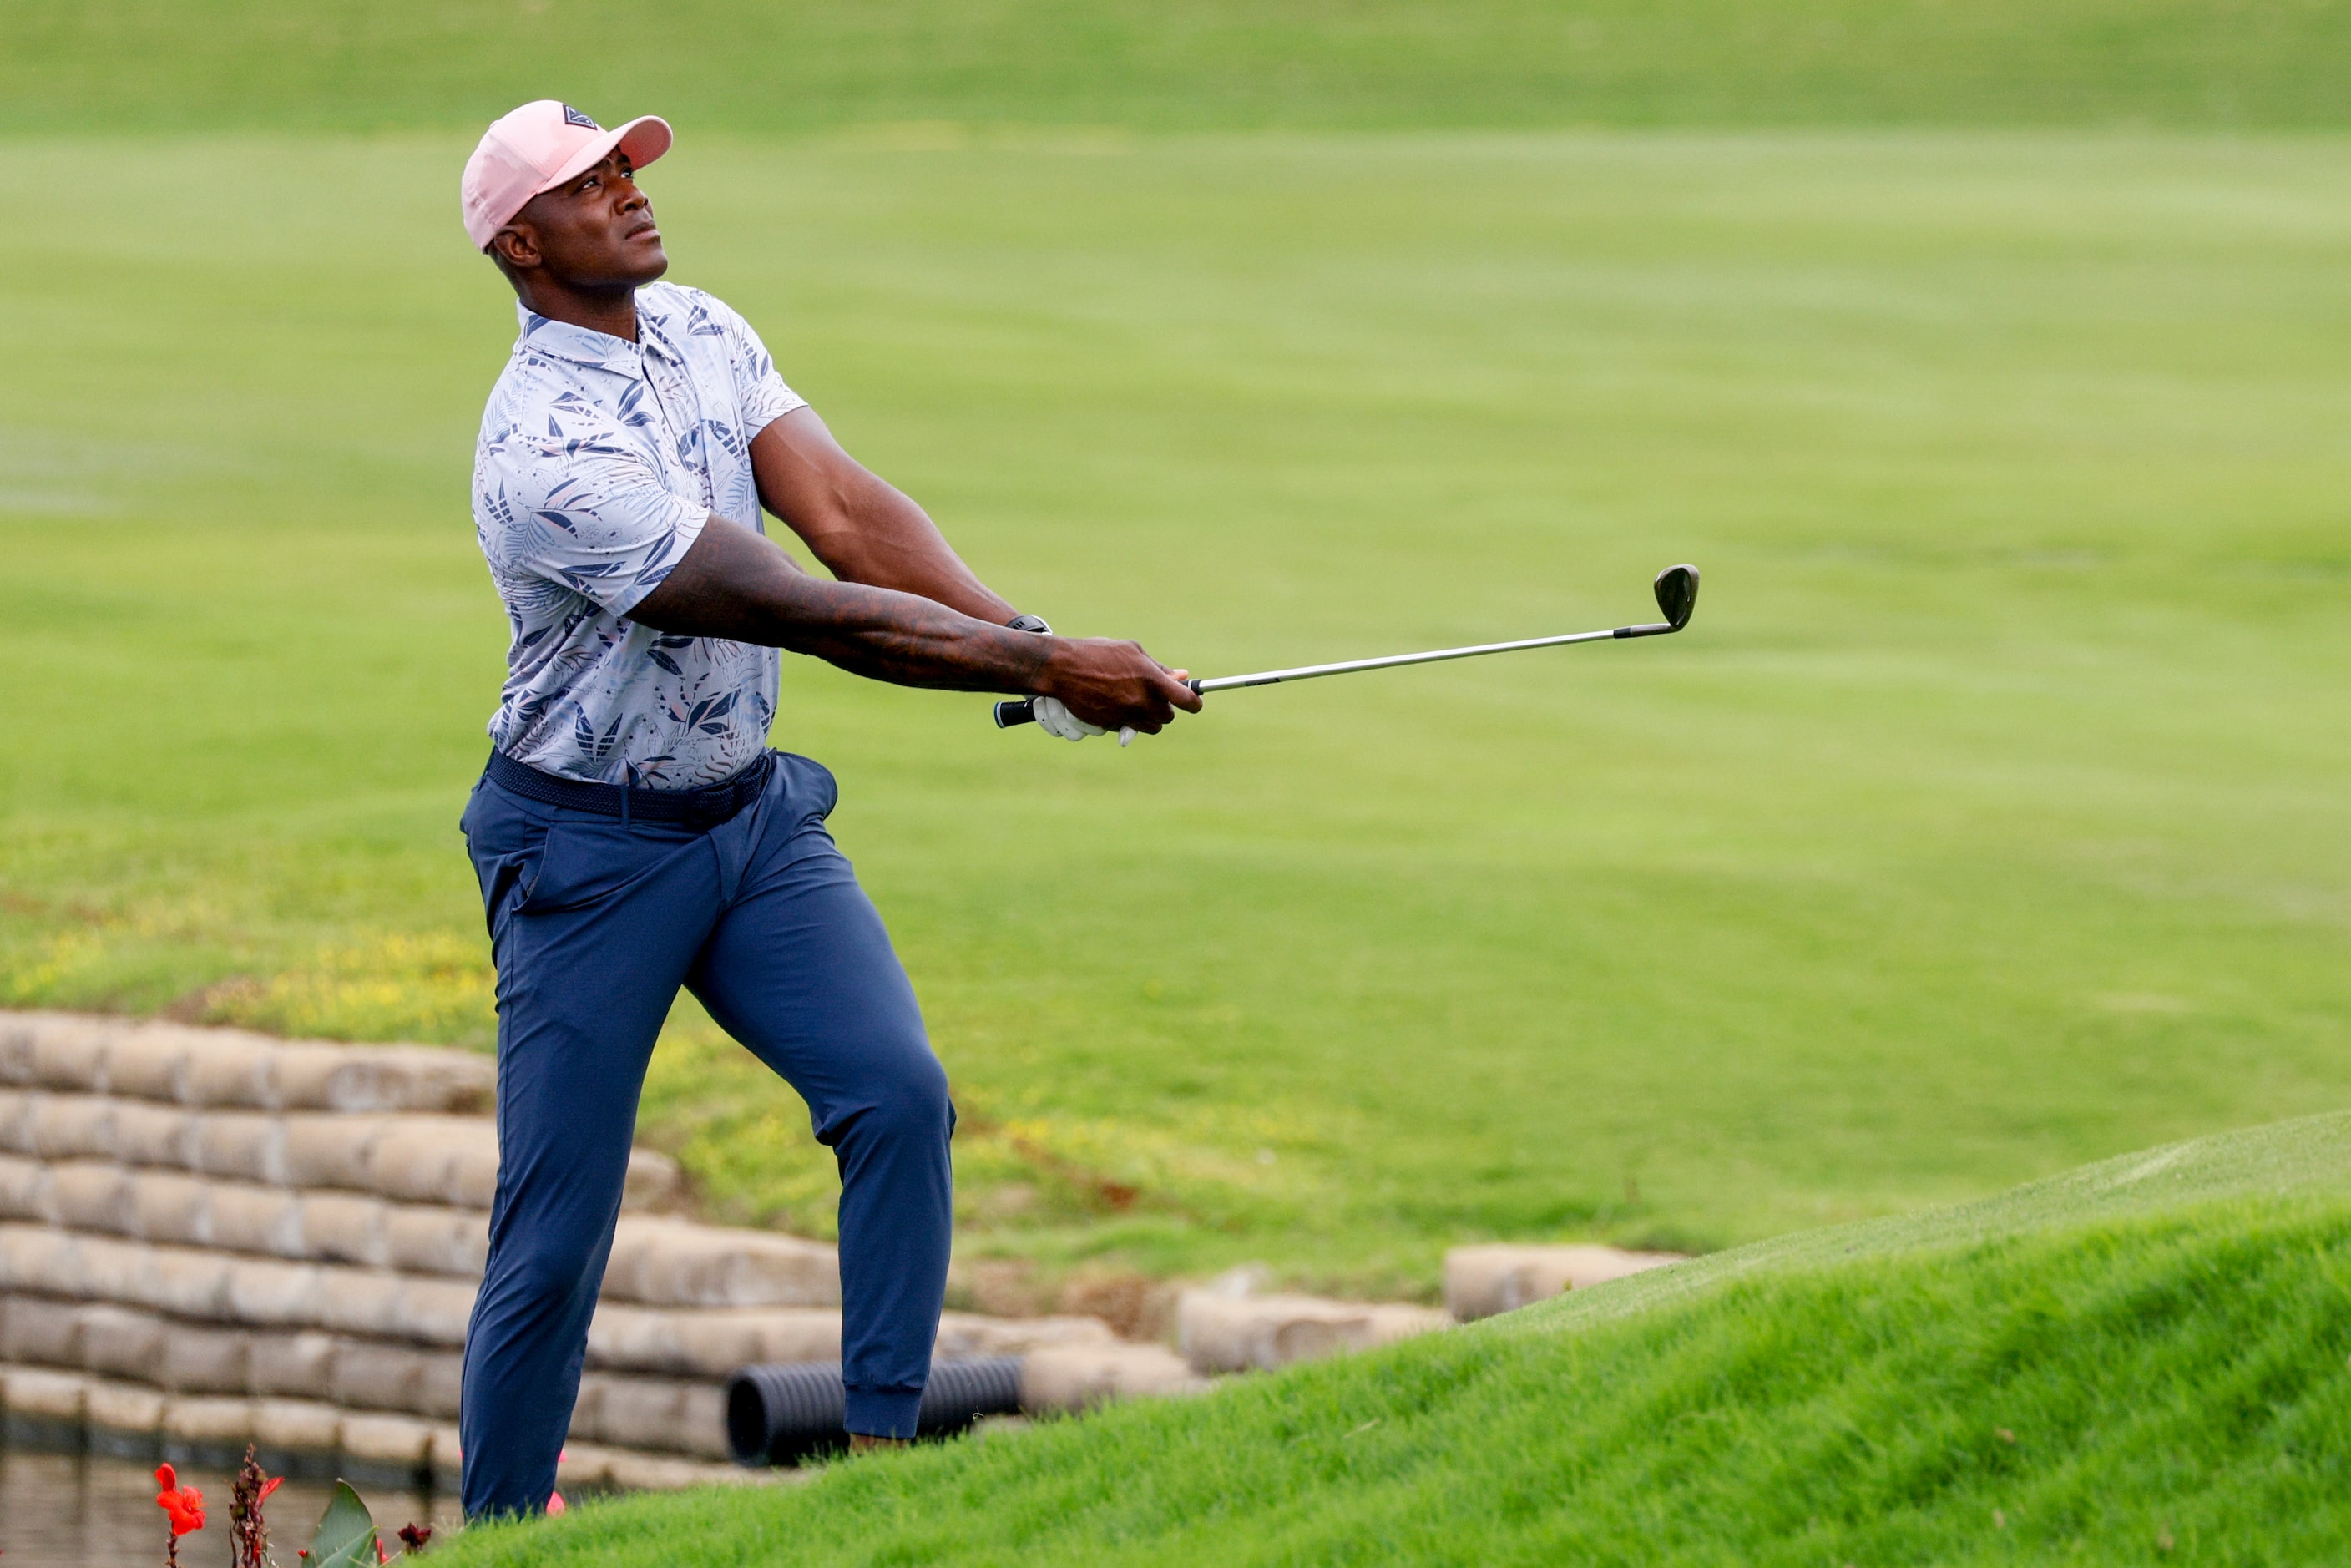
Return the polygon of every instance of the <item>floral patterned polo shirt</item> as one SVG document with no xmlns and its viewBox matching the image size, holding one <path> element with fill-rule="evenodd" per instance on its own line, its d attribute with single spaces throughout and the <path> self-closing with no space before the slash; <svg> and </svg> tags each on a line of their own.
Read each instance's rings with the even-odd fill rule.
<svg viewBox="0 0 2351 1568">
<path fill-rule="evenodd" d="M 627 613 L 667 576 L 713 515 L 763 528 L 748 444 L 771 421 L 805 404 L 781 380 L 756 332 L 732 309 L 704 291 L 659 282 L 637 291 L 638 342 L 548 319 L 517 305 L 522 332 L 488 402 L 477 445 L 472 499 L 478 539 L 512 626 L 507 680 L 487 731 L 499 752 L 544 772 L 577 779 L 677 789 L 720 781 L 762 753 L 778 699 L 778 652 L 720 639 L 667 634 L 629 621 Z"/>
</svg>

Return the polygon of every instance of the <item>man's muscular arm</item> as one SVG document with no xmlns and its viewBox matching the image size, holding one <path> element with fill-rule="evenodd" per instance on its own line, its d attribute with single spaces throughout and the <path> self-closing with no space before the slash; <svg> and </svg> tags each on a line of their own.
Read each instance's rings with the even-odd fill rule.
<svg viewBox="0 0 2351 1568">
<path fill-rule="evenodd" d="M 924 595 L 846 581 L 824 581 L 802 570 L 778 545 L 749 528 L 714 515 L 668 577 L 630 612 L 629 619 L 664 632 L 729 639 L 816 655 L 859 674 L 904 685 L 1056 696 L 1090 724 L 1155 733 L 1172 719 L 1175 707 L 1198 712 L 1201 700 L 1173 673 L 1130 642 L 1038 636 L 977 619 Z"/>
<path fill-rule="evenodd" d="M 914 593 L 1000 626 L 1019 612 L 979 581 L 918 504 L 855 461 L 836 441 L 813 410 L 804 406 L 774 420 L 753 438 L 749 454 L 762 504 L 795 531 L 829 571 L 841 580 Z"/>
</svg>

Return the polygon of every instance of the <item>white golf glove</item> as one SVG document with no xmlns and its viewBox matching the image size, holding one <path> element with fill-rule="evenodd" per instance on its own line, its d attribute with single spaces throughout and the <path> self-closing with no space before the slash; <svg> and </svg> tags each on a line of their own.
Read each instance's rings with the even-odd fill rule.
<svg viewBox="0 0 2351 1568">
<path fill-rule="evenodd" d="M 1048 734 L 1073 742 L 1107 733 L 1105 729 L 1079 718 L 1058 698 L 1040 695 L 1032 699 L 1031 706 L 1037 725 Z"/>
<path fill-rule="evenodd" d="M 1047 733 L 1066 740 L 1074 742 L 1108 733 L 1106 729 L 1079 718 L 1059 699 L 1049 696 L 1032 698 L 1031 708 L 1036 723 Z M 1132 727 L 1123 727 L 1118 732 L 1120 746 L 1130 746 L 1136 733 Z"/>
</svg>

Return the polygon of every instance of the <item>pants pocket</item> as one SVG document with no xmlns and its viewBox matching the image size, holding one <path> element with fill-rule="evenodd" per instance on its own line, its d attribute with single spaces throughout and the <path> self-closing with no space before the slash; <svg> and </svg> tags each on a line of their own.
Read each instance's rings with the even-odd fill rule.
<svg viewBox="0 0 2351 1568">
<path fill-rule="evenodd" d="M 678 855 L 704 843 L 707 835 L 690 830 L 653 824 L 622 825 L 617 820 L 566 818 L 552 823 L 528 873 L 517 912 L 527 915 L 579 910 L 611 898 L 643 880 Z"/>
<path fill-rule="evenodd" d="M 460 822 L 484 900 L 486 916 L 494 934 L 501 915 L 526 898 L 538 879 L 549 838 L 556 822 L 554 808 L 521 800 L 484 781 L 476 786 Z"/>
</svg>

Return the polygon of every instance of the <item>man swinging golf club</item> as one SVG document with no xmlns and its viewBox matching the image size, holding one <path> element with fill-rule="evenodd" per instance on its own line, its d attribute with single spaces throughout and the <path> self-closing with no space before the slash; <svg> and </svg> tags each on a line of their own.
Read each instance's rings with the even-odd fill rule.
<svg viewBox="0 0 2351 1568">
<path fill-rule="evenodd" d="M 462 194 L 465 230 L 516 289 L 522 332 L 487 403 L 472 492 L 477 534 L 513 633 L 491 757 L 462 820 L 485 901 L 497 976 L 499 1173 L 486 1267 L 465 1346 L 462 1502 L 468 1517 L 541 1511 L 550 1495 L 621 1200 L 639 1092 L 655 1037 L 681 986 L 802 1094 L 838 1161 L 846 1427 L 861 1447 L 913 1436 L 950 1257 L 952 1108 L 909 985 L 877 915 L 825 829 L 836 785 L 816 761 L 767 748 L 783 647 L 895 684 L 1029 695 L 1044 727 L 1071 740 L 1126 728 L 1154 734 L 1200 697 L 1134 643 L 1061 638 L 981 584 L 914 503 L 853 461 L 778 373 L 753 329 L 709 294 L 660 282 L 668 260 L 636 173 L 670 149 L 671 128 L 648 116 L 609 131 L 563 102 L 528 103 L 492 124 L 465 168 Z M 784 520 L 837 580 L 808 575 L 762 533 L 762 508 Z"/>
</svg>

